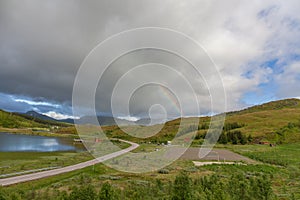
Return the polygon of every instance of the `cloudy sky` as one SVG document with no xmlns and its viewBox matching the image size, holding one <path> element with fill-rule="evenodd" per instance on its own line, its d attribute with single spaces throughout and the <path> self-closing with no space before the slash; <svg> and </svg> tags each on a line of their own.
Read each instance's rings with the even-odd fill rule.
<svg viewBox="0 0 300 200">
<path fill-rule="evenodd" d="M 111 1 L 71 0 L 67 1 L 53 0 L 0 0 L 0 109 L 11 111 L 23 112 L 34 110 L 58 118 L 64 118 L 72 115 L 72 91 L 75 77 L 80 66 L 87 54 L 98 44 L 110 36 L 129 29 L 144 27 L 161 27 L 175 30 L 183 33 L 191 37 L 203 46 L 218 68 L 222 77 L 227 99 L 227 110 L 233 110 L 273 100 L 300 96 L 300 1 L 296 0 L 277 1 L 273 0 L 257 0 L 251 1 L 229 0 L 225 1 L 203 0 L 178 1 L 174 0 L 135 1 L 131 0 L 125 1 L 121 0 Z M 131 117 L 144 117 L 151 104 L 158 103 L 166 106 L 166 110 L 174 115 L 179 111 L 172 111 L 176 105 L 170 106 L 170 99 L 155 93 L 158 88 L 147 86 L 143 90 L 138 90 L 131 99 Z M 111 111 L 109 104 L 111 89 L 124 72 L 123 66 L 126 61 L 120 59 L 111 68 L 106 77 L 112 77 L 113 81 L 108 78 L 106 82 L 98 84 L 100 88 L 96 101 L 97 112 L 110 115 Z M 149 57 L 156 58 L 153 52 L 128 55 L 127 60 L 141 60 L 146 62 Z M 165 76 L 166 82 L 174 82 L 174 77 Z M 185 104 L 190 104 L 190 98 L 185 98 L 181 101 Z M 192 107 L 188 109 L 187 115 L 194 115 Z M 207 107 L 207 101 L 203 100 L 202 108 Z M 204 87 L 201 95 L 208 95 Z M 178 80 L 178 87 L 182 86 Z M 122 118 L 123 113 L 118 113 Z M 185 93 L 185 97 L 190 95 Z"/>
</svg>

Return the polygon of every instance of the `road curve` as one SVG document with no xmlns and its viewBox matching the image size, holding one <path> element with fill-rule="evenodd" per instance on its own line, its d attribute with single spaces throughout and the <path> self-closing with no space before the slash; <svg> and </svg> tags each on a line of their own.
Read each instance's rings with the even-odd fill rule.
<svg viewBox="0 0 300 200">
<path fill-rule="evenodd" d="M 100 157 L 99 158 L 88 161 L 73 165 L 61 168 L 30 174 L 19 176 L 2 179 L 0 179 L 0 185 L 3 186 L 7 186 L 19 183 L 24 182 L 35 180 L 52 176 L 64 173 L 69 172 L 87 167 L 116 157 L 129 152 L 137 148 L 140 145 L 129 141 L 121 140 L 119 141 L 125 142 L 131 144 L 131 146 L 125 149 Z"/>
</svg>

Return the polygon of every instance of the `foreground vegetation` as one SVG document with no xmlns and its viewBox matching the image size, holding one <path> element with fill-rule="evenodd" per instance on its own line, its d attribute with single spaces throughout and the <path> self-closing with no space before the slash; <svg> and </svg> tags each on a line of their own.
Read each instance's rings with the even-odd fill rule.
<svg viewBox="0 0 300 200">
<path fill-rule="evenodd" d="M 71 165 L 89 160 L 93 158 L 88 152 L 0 152 L 0 175 L 2 175 L 21 172 L 29 170 L 33 170 L 38 169 L 54 167 L 62 167 Z"/>
<path fill-rule="evenodd" d="M 185 199 L 277 199 L 272 188 L 272 175 L 277 169 L 267 166 L 256 167 L 236 165 L 232 166 L 219 166 L 195 167 L 186 161 L 176 161 L 178 162 L 166 168 L 167 171 L 161 171 L 144 174 L 132 174 L 117 172 L 100 164 L 96 166 L 58 176 L 25 184 L 21 184 L 6 188 L 0 189 L 0 199 L 31 199 L 65 199 L 67 200 L 100 199 L 172 199 L 176 200 Z M 218 173 L 221 169 L 222 173 Z"/>
<path fill-rule="evenodd" d="M 8 187 L 3 187 L 0 191 L 0 198 L 9 200 L 14 199 L 79 199 L 185 199 L 272 199 L 291 200 L 300 198 L 300 194 L 298 190 L 300 185 L 299 175 L 300 175 L 299 167 L 300 161 L 299 150 L 300 144 L 283 145 L 272 147 L 265 145 L 220 145 L 217 147 L 227 148 L 261 161 L 261 164 L 249 165 L 210 165 L 199 167 L 195 167 L 191 161 L 183 160 L 179 160 L 159 171 L 142 174 L 134 174 L 117 171 L 101 164 L 61 175 Z M 147 144 L 143 144 L 142 149 L 147 150 Z M 154 144 L 149 144 L 150 150 Z M 272 160 L 266 159 L 272 155 Z M 275 152 L 279 157 L 274 156 Z"/>
<path fill-rule="evenodd" d="M 100 164 L 57 176 L 7 187 L 0 188 L 0 199 L 67 199 L 152 199 L 260 199 L 274 199 L 287 200 L 300 199 L 300 112 L 300 101 L 296 99 L 289 99 L 265 104 L 240 111 L 228 113 L 222 133 L 217 145 L 218 148 L 226 148 L 260 162 L 262 164 L 250 165 L 214 165 L 195 167 L 191 161 L 179 160 L 161 170 L 144 174 L 134 174 L 119 172 Z M 92 158 L 88 155 L 57 152 L 59 153 L 42 154 L 36 153 L 29 154 L 0 153 L 1 166 L 9 165 L 13 168 L 0 168 L 2 174 L 34 168 L 41 168 L 49 166 L 67 165 Z M 180 118 L 166 123 L 162 130 L 156 135 L 145 139 L 135 138 L 126 134 L 117 126 L 102 127 L 108 137 L 129 140 L 142 144 L 136 151 L 149 152 L 161 147 L 156 144 L 166 143 L 177 134 L 180 123 Z M 209 127 L 210 117 L 201 117 L 198 126 L 189 125 L 178 134 L 182 136 L 196 130 L 195 138 L 193 145 L 198 146 L 202 143 Z M 16 130 L 29 130 L 35 133 L 32 127 L 44 128 L 48 128 L 52 125 L 40 124 L 33 120 L 25 121 Z M 76 135 L 74 127 L 69 125 L 65 127 L 61 126 L 52 132 L 63 135 Z M 10 116 L 6 115 L 2 118 L 9 120 Z M 266 145 L 258 145 L 259 141 Z"/>
<path fill-rule="evenodd" d="M 220 136 L 219 143 L 224 144 L 253 144 L 261 142 L 268 142 L 274 144 L 300 143 L 300 99 L 286 99 L 248 108 L 241 111 L 227 113 L 221 137 Z M 179 136 L 192 132 L 196 132 L 193 145 L 198 145 L 202 144 L 210 125 L 211 117 L 200 117 L 198 126 L 192 123 L 189 126 L 189 120 L 194 122 L 195 118 L 188 118 L 184 120 L 186 124 L 183 130 L 179 131 L 181 119 L 177 119 L 167 122 L 158 134 L 144 139 L 133 137 L 125 133 L 117 126 L 102 127 L 108 137 L 120 138 L 130 140 L 137 142 L 165 143 L 172 140 L 176 135 Z M 144 128 L 150 132 L 158 128 L 161 125 L 153 125 L 155 126 Z M 134 127 L 132 129 L 134 132 Z"/>
<path fill-rule="evenodd" d="M 23 198 L 51 200 L 52 199 L 79 200 L 94 200 L 98 199 L 103 200 L 132 199 L 171 199 L 175 200 L 212 199 L 242 199 L 246 200 L 267 199 L 274 199 L 275 197 L 272 190 L 269 178 L 265 177 L 253 177 L 247 180 L 243 174 L 235 174 L 226 179 L 218 177 L 217 175 L 201 177 L 193 180 L 185 173 L 180 173 L 173 182 L 169 182 L 165 185 L 159 178 L 154 184 L 146 181 L 142 182 L 134 182 L 124 190 L 116 188 L 108 182 L 104 182 L 98 190 L 91 184 L 85 184 L 71 188 L 69 192 L 56 190 L 55 192 L 47 190 L 43 194 L 32 192 L 28 194 L 9 194 L 2 191 L 0 198 L 5 199 L 10 198 L 19 199 Z"/>
</svg>

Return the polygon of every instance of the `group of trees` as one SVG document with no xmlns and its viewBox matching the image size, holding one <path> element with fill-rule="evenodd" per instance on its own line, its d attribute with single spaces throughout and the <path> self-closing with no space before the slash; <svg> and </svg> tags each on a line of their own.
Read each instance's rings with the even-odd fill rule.
<svg viewBox="0 0 300 200">
<path fill-rule="evenodd" d="M 140 180 L 130 181 L 120 189 L 107 182 L 105 183 L 98 189 L 90 183 L 75 187 L 70 188 L 69 192 L 58 190 L 51 191 L 47 190 L 43 190 L 39 192 L 31 191 L 23 191 L 18 193 L 15 191 L 11 191 L 6 193 L 0 189 L 0 200 L 39 199 L 48 200 L 52 199 L 67 200 L 103 200 L 136 199 L 168 199 L 172 200 L 215 199 L 225 200 L 234 199 L 252 200 L 257 199 L 266 200 L 273 199 L 274 195 L 271 186 L 270 177 L 261 175 L 248 177 L 243 173 L 239 172 L 227 177 L 221 176 L 216 174 L 192 179 L 189 175 L 183 172 L 176 176 L 174 181 L 163 181 L 159 179 L 152 181 L 146 181 Z"/>
<path fill-rule="evenodd" d="M 234 123 L 225 123 L 223 127 L 224 132 L 225 131 L 229 131 L 234 129 L 241 128 L 245 125 L 244 124 L 240 124 L 236 122 L 232 122 Z"/>
<path fill-rule="evenodd" d="M 197 125 L 192 125 L 188 126 L 183 126 L 183 128 L 178 132 L 176 136 L 178 137 L 188 133 L 194 132 L 199 130 Z"/>
<path fill-rule="evenodd" d="M 11 191 L 6 192 L 0 188 L 0 200 L 13 200 L 32 199 L 41 200 L 39 199 L 48 200 L 103 200 L 116 200 L 120 199 L 120 193 L 116 188 L 115 190 L 111 184 L 106 182 L 102 186 L 98 192 L 94 186 L 90 184 L 84 184 L 78 187 L 73 187 L 72 186 L 70 194 L 65 191 L 55 190 L 51 191 L 47 190 L 41 191 L 38 192 L 33 190 L 25 192 L 26 191 L 19 191 L 15 192 Z"/>
<path fill-rule="evenodd" d="M 197 133 L 195 139 L 207 139 L 211 142 L 217 142 L 223 144 L 231 143 L 232 144 L 247 144 L 248 142 L 252 142 L 253 139 L 251 135 L 247 136 L 243 134 L 240 130 L 234 130 L 245 126 L 244 124 L 240 124 L 236 122 L 232 122 L 234 123 L 225 123 L 222 130 L 222 132 L 219 136 L 219 130 L 210 130 L 205 133 Z M 208 124 L 201 124 L 203 125 L 199 126 L 199 130 L 208 128 Z"/>
<path fill-rule="evenodd" d="M 245 135 L 240 131 L 236 130 L 237 131 L 233 131 L 225 132 L 223 131 L 220 136 L 218 142 L 222 144 L 232 143 L 233 144 L 241 144 L 243 145 L 249 143 L 247 142 L 252 142 L 253 139 L 251 135 L 248 136 L 248 137 Z"/>
<path fill-rule="evenodd" d="M 224 132 L 225 131 L 229 131 L 235 129 L 240 128 L 246 125 L 235 122 L 229 123 L 230 122 L 226 123 L 225 123 L 223 127 Z M 209 129 L 209 124 L 207 123 L 202 123 L 202 124 L 198 126 L 198 130 L 204 130 Z"/>
<path fill-rule="evenodd" d="M 197 199 L 201 200 L 208 199 L 222 199 L 226 200 L 232 199 L 241 200 L 239 199 L 248 200 L 257 199 L 266 200 L 273 199 L 275 196 L 273 192 L 271 187 L 271 183 L 269 177 L 265 176 L 254 177 L 247 177 L 241 173 L 234 174 L 226 180 L 218 175 L 205 176 L 195 180 L 192 180 L 186 173 L 182 173 L 176 177 L 173 187 L 173 192 L 171 195 L 171 200 L 188 200 Z"/>
<path fill-rule="evenodd" d="M 232 144 L 240 144 L 245 145 L 243 144 L 251 143 L 253 140 L 252 136 L 250 135 L 247 136 L 240 131 L 238 130 L 234 130 L 236 131 L 227 131 L 229 132 L 222 131 L 222 132 L 219 137 L 219 133 L 216 131 L 211 131 L 207 137 L 207 133 L 203 134 L 199 134 L 199 132 L 196 136 L 195 139 L 207 139 L 211 142 L 216 142 L 223 144 L 231 143 Z"/>
<path fill-rule="evenodd" d="M 296 123 L 294 123 L 290 122 L 286 125 L 275 131 L 276 135 L 275 136 L 276 143 L 280 144 L 284 143 L 288 143 L 290 141 L 291 135 L 292 134 L 299 133 L 300 129 L 300 121 Z"/>
</svg>

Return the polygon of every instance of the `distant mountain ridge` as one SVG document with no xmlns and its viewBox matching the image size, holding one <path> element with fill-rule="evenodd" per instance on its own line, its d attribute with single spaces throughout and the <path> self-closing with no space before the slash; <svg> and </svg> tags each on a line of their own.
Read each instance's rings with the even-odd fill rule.
<svg viewBox="0 0 300 200">
<path fill-rule="evenodd" d="M 134 125 L 134 122 L 129 120 L 116 118 L 108 116 L 98 116 L 97 118 L 100 125 L 104 125 L 109 126 L 118 124 L 119 125 Z M 74 124 L 74 119 L 69 119 L 71 118 L 66 119 L 58 120 L 42 114 L 35 111 L 29 111 L 25 113 L 20 113 L 21 115 L 30 116 L 33 118 L 43 120 L 50 121 L 67 123 L 72 124 Z M 76 123 L 81 124 L 89 124 L 93 121 L 93 117 L 89 116 L 84 116 L 77 120 L 76 119 Z M 146 125 L 152 120 L 146 119 L 145 119 L 141 121 L 141 125 Z M 92 124 L 95 125 L 99 125 L 96 123 Z M 137 124 L 139 124 L 139 121 L 138 119 Z"/>
<path fill-rule="evenodd" d="M 36 118 L 44 120 L 57 121 L 56 119 L 50 117 L 39 113 L 35 111 L 29 111 L 25 113 L 23 113 L 23 114 L 31 116 L 34 118 Z"/>
<path fill-rule="evenodd" d="M 283 126 L 289 122 L 295 122 L 299 119 L 300 121 L 300 99 L 287 99 L 275 101 L 253 106 L 239 111 L 235 111 L 226 113 L 226 121 L 231 121 L 249 124 L 243 128 L 248 133 L 258 134 L 269 133 L 276 127 Z M 30 111 L 25 113 L 13 113 L 0 110 L 0 127 L 15 128 L 43 127 L 51 125 L 60 126 L 70 126 L 75 123 L 73 119 L 58 120 L 34 111 Z M 116 120 L 119 125 L 132 125 L 136 124 L 141 125 L 149 125 L 152 119 L 144 118 L 134 122 L 124 119 L 120 119 L 109 116 L 98 116 L 99 125 L 106 126 L 116 125 Z M 75 121 L 81 124 L 90 123 L 92 116 L 85 116 Z M 179 123 L 179 119 L 166 122 L 170 124 L 175 123 Z M 208 120 L 211 118 L 209 117 L 201 117 L 199 121 Z M 257 127 L 264 127 L 263 131 L 257 129 Z M 152 124 L 160 122 L 153 121 Z M 268 119 L 274 119 L 271 121 Z"/>
<path fill-rule="evenodd" d="M 23 113 L 19 113 L 9 112 L 2 110 L 0 110 L 0 127 L 7 128 L 27 128 L 42 127 L 57 126 L 65 127 L 71 125 L 53 120 L 48 120 L 40 118 L 29 115 Z"/>
<path fill-rule="evenodd" d="M 271 110 L 278 110 L 286 108 L 300 108 L 300 99 L 292 98 L 288 99 L 285 99 L 281 100 L 271 101 L 260 105 L 256 105 L 237 111 L 233 111 L 225 113 L 228 115 L 239 114 L 240 114 L 256 112 Z"/>
<path fill-rule="evenodd" d="M 60 120 L 53 118 L 43 114 L 39 113 L 35 111 L 29 111 L 25 113 L 20 113 L 22 114 L 30 116 L 34 118 L 43 120 L 52 121 L 66 123 L 74 124 L 74 120 L 72 119 L 68 119 L 70 118 Z"/>
</svg>

